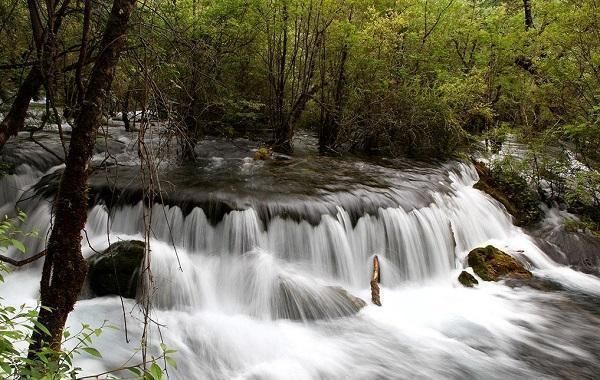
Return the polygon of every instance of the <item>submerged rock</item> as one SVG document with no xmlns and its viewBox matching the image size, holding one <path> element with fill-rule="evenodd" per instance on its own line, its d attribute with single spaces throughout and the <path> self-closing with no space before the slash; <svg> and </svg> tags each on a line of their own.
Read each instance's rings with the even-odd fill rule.
<svg viewBox="0 0 600 380">
<path fill-rule="evenodd" d="M 327 286 L 317 289 L 304 288 L 295 283 L 282 280 L 279 285 L 279 291 L 275 298 L 276 306 L 273 310 L 274 313 L 273 318 L 279 318 L 295 320 L 306 320 L 329 319 L 338 318 L 353 315 L 360 311 L 367 303 L 363 300 L 354 296 L 344 289 L 336 286 Z"/>
<path fill-rule="evenodd" d="M 487 247 L 482 247 L 472 250 L 468 255 L 468 264 L 472 267 L 474 272 L 481 278 L 486 281 L 497 281 L 503 278 L 522 279 L 528 279 L 532 278 L 531 272 L 526 269 L 521 263 L 511 256 L 492 246 L 488 245 Z"/>
<path fill-rule="evenodd" d="M 473 287 L 473 286 L 478 284 L 478 282 L 474 276 L 467 272 L 466 271 L 462 271 L 459 276 L 458 280 L 463 286 L 468 287 Z"/>
<path fill-rule="evenodd" d="M 135 298 L 138 284 L 140 269 L 144 255 L 144 249 L 145 245 L 143 241 L 131 240 L 133 241 L 122 241 L 112 244 L 104 251 L 93 256 L 88 259 L 89 265 L 88 279 L 91 289 L 97 296 L 112 295 L 120 295 L 127 298 Z"/>
</svg>

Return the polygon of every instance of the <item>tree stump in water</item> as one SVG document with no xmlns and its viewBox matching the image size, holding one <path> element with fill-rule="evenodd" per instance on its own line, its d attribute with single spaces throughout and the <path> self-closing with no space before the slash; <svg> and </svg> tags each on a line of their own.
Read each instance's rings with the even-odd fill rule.
<svg viewBox="0 0 600 380">
<path fill-rule="evenodd" d="M 380 282 L 380 271 L 378 257 L 374 255 L 373 262 L 373 268 L 371 280 L 370 284 L 371 286 L 371 291 L 373 305 L 374 304 L 378 306 L 381 306 L 380 295 L 380 291 L 378 283 Z"/>
</svg>

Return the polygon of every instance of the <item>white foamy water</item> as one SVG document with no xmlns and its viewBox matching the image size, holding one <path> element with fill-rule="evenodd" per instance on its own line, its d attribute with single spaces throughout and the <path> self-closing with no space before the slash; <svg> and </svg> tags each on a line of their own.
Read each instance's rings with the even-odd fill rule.
<svg viewBox="0 0 600 380">
<path fill-rule="evenodd" d="M 600 326 L 599 317 L 568 297 L 571 293 L 597 300 L 600 293 L 599 279 L 556 264 L 520 229 L 513 226 L 509 216 L 497 202 L 471 187 L 478 177 L 471 166 L 457 163 L 457 169 L 449 172 L 449 190 L 430 193 L 432 203 L 419 209 L 383 208 L 353 220 L 348 210 L 338 206 L 336 214 L 322 214 L 319 224 L 276 216 L 265 221 L 254 208 L 229 212 L 215 225 L 200 207 L 186 213 L 177 206 L 153 206 L 152 270 L 156 288 L 153 318 L 163 326 L 160 333 L 155 325 L 150 334 L 151 350 L 157 354 L 161 334 L 168 347 L 176 349 L 177 369 L 168 369 L 172 379 L 269 379 L 516 378 L 586 377 L 599 369 L 599 342 L 590 341 L 590 334 Z M 102 362 L 82 356 L 77 363 L 91 374 L 122 366 L 135 350 L 142 334 L 141 316 L 134 300 L 124 300 L 130 343 L 125 342 L 122 303 L 116 296 L 80 300 L 68 322 L 75 329 L 82 321 L 97 326 L 107 319 L 122 330 L 107 330 L 94 344 L 104 355 Z M 526 287 L 514 288 L 495 283 L 482 283 L 473 290 L 459 286 L 456 279 L 470 249 L 490 243 L 525 261 L 535 274 L 559 282 L 568 292 L 544 292 Z M 142 238 L 142 203 L 108 210 L 103 204 L 91 208 L 86 229 L 90 246 L 99 251 L 111 242 Z M 9 303 L 35 302 L 38 289 L 39 265 L 11 273 L 0 291 Z M 368 302 L 370 297 L 369 280 L 373 255 L 380 257 L 382 280 L 382 308 L 369 304 L 354 316 L 340 287 Z M 41 174 L 32 172 L 2 179 L 0 188 L 5 211 L 24 193 L 10 188 L 31 186 Z M 26 226 L 44 233 L 49 227 L 49 205 L 37 198 L 23 203 L 30 217 Z M 85 256 L 93 254 L 85 238 L 82 245 Z M 128 364 L 139 361 L 138 354 Z"/>
</svg>

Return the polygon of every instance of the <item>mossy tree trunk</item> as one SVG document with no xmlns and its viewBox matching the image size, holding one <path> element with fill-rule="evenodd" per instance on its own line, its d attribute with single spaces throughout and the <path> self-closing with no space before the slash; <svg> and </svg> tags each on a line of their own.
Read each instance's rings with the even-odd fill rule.
<svg viewBox="0 0 600 380">
<path fill-rule="evenodd" d="M 55 202 L 55 217 L 49 241 L 41 279 L 41 309 L 37 320 L 51 332 L 49 337 L 39 330 L 34 331 L 30 348 L 30 356 L 48 344 L 53 350 L 60 350 L 63 331 L 68 315 L 73 309 L 78 296 L 82 288 L 87 271 L 87 265 L 81 253 L 81 232 L 86 224 L 88 196 L 87 192 L 88 166 L 93 149 L 102 110 L 108 94 L 120 53 L 126 41 L 126 32 L 129 18 L 135 4 L 135 0 L 114 0 L 110 16 L 102 39 L 100 53 L 92 70 L 80 111 L 75 122 L 65 168 Z"/>
</svg>

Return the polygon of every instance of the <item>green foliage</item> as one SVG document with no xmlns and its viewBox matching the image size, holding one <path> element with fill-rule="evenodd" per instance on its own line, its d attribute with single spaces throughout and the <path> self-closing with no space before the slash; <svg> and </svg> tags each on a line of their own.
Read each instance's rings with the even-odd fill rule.
<svg viewBox="0 0 600 380">
<path fill-rule="evenodd" d="M 37 232 L 24 232 L 18 228 L 18 224 L 25 222 L 27 215 L 22 211 L 18 211 L 16 217 L 10 218 L 5 215 L 4 219 L 0 221 L 0 252 L 5 252 L 8 248 L 13 247 L 21 253 L 26 253 L 26 248 L 22 241 L 24 238 L 37 238 Z M 0 261 L 0 282 L 4 281 L 2 273 L 8 272 L 8 268 L 4 262 Z"/>
<path fill-rule="evenodd" d="M 580 202 L 587 206 L 600 208 L 600 173 L 593 171 L 578 171 L 573 177 L 570 182 L 570 185 L 565 195 L 566 200 L 571 203 L 576 202 Z"/>
<path fill-rule="evenodd" d="M 592 221 L 584 217 L 584 220 L 581 220 L 569 218 L 564 220 L 563 225 L 566 231 L 571 232 L 588 232 L 597 237 L 600 238 L 600 223 Z"/>
<path fill-rule="evenodd" d="M 480 181 L 474 187 L 486 192 L 504 205 L 507 210 L 515 219 L 515 224 L 522 226 L 526 226 L 534 224 L 540 221 L 543 217 L 543 213 L 540 207 L 541 200 L 538 193 L 533 190 L 526 179 L 522 176 L 524 164 L 523 161 L 514 159 L 509 156 L 502 160 L 495 161 L 490 169 L 485 168 L 482 164 L 478 163 L 476 165 L 480 177 Z"/>
<path fill-rule="evenodd" d="M 600 131 L 600 38 L 600 25 L 596 15 L 600 13 L 596 0 L 578 0 L 576 4 L 555 0 L 532 3 L 535 27 L 526 31 L 521 3 L 472 0 L 381 0 L 375 1 L 353 0 L 184 0 L 169 2 L 144 2 L 135 15 L 127 55 L 120 61 L 113 87 L 113 108 L 127 97 L 136 108 L 145 103 L 155 115 L 170 120 L 174 133 L 184 133 L 186 143 L 205 134 L 232 136 L 263 133 L 266 125 L 274 126 L 277 112 L 298 113 L 289 123 L 317 131 L 336 127 L 336 150 L 362 150 L 379 154 L 445 157 L 465 147 L 471 136 L 496 130 L 498 125 L 507 125 L 533 141 L 541 135 L 556 134 L 556 138 L 574 145 L 581 160 L 590 167 L 600 161 L 598 150 Z M 0 29 L 0 65 L 16 65 L 31 60 L 28 9 L 22 3 L 6 4 L 0 10 L 15 17 L 4 19 Z M 78 4 L 65 19 L 58 37 L 58 46 L 77 46 L 80 40 L 82 17 Z M 68 71 L 55 79 L 65 93 L 58 94 L 58 102 L 67 102 L 75 73 Z M 78 48 L 57 53 L 57 66 L 66 67 L 77 62 Z M 95 9 L 91 30 L 92 43 L 96 37 L 107 10 Z M 14 93 L 22 68 L 6 70 L 10 78 L 7 93 Z M 275 68 L 285 67 L 282 90 L 274 87 Z M 487 136 L 497 150 L 502 135 Z"/>
</svg>

